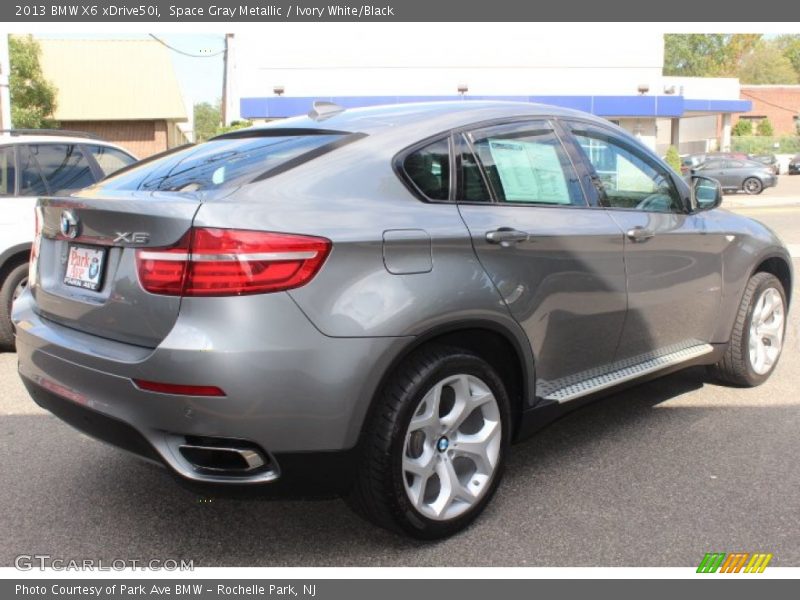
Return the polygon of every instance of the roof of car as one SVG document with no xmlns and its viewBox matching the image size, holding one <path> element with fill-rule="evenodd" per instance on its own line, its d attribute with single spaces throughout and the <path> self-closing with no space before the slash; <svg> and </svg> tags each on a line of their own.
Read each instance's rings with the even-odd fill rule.
<svg viewBox="0 0 800 600">
<path fill-rule="evenodd" d="M 130 152 L 116 144 L 99 139 L 81 136 L 62 135 L 41 135 L 22 133 L 24 134 L 16 133 L 2 132 L 0 135 L 0 144 L 3 145 L 30 143 L 42 144 L 47 143 L 55 144 L 60 143 L 98 145 L 114 148 L 129 154 Z"/>
<path fill-rule="evenodd" d="M 395 130 L 402 127 L 418 127 L 422 122 L 432 127 L 441 126 L 441 130 L 463 126 L 478 122 L 517 116 L 548 116 L 599 119 L 587 113 L 550 105 L 533 103 L 493 101 L 479 101 L 466 100 L 458 101 L 393 104 L 362 108 L 346 109 L 336 113 L 314 119 L 307 115 L 289 118 L 249 128 L 249 132 L 266 129 L 301 128 L 334 130 L 364 133 L 372 135 L 388 130 Z"/>
</svg>

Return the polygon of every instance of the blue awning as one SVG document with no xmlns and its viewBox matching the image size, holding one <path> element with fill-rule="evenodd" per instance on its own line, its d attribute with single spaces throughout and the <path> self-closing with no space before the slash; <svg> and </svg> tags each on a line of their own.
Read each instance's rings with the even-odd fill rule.
<svg viewBox="0 0 800 600">
<path fill-rule="evenodd" d="M 438 101 L 477 100 L 529 102 L 549 104 L 583 111 L 604 117 L 660 117 L 665 118 L 680 117 L 689 112 L 714 114 L 721 113 L 748 112 L 753 104 L 747 100 L 718 100 L 688 99 L 678 95 L 650 96 L 646 95 L 624 96 L 566 96 L 562 95 L 512 96 L 443 95 L 439 96 L 362 96 L 302 97 L 275 96 L 271 97 L 248 97 L 240 99 L 240 115 L 246 119 L 269 118 L 281 118 L 305 114 L 311 110 L 312 103 L 317 100 L 330 101 L 346 108 L 354 108 L 390 104 Z"/>
</svg>

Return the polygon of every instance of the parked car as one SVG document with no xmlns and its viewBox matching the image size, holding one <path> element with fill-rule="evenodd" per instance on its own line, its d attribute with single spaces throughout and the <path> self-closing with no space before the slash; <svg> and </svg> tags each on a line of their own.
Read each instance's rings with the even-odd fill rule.
<svg viewBox="0 0 800 600">
<path fill-rule="evenodd" d="M 411 104 L 347 110 L 325 103 L 301 117 L 228 133 L 202 144 L 134 166 L 70 197 L 41 198 L 29 285 L 14 305 L 20 377 L 37 403 L 80 430 L 161 463 L 182 482 L 200 490 L 238 489 L 269 494 L 336 492 L 375 524 L 427 540 L 456 533 L 479 515 L 499 485 L 511 445 L 558 416 L 612 388 L 693 365 L 710 365 L 719 380 L 755 387 L 770 377 L 781 353 L 792 279 L 791 257 L 776 235 L 758 222 L 717 209 L 723 196 L 716 180 L 694 176 L 691 186 L 630 134 L 600 118 L 542 104 L 475 102 Z"/>
<path fill-rule="evenodd" d="M 800 173 L 800 154 L 796 154 L 790 161 L 788 165 L 788 171 L 787 169 L 788 174 L 795 174 Z"/>
<path fill-rule="evenodd" d="M 780 164 L 778 158 L 773 154 L 764 154 L 762 155 L 754 155 L 750 157 L 750 160 L 766 165 L 771 171 L 775 175 L 780 175 Z"/>
<path fill-rule="evenodd" d="M 5 200 L 0 222 L 0 350 L 14 350 L 14 333 L 10 318 L 11 304 L 26 286 L 28 272 L 28 260 L 35 229 L 34 218 L 34 206 L 38 195 L 65 194 L 94 183 L 124 166 L 136 161 L 127 151 L 86 134 L 56 130 L 8 130 L 0 132 L 0 195 L 11 199 Z"/>
<path fill-rule="evenodd" d="M 778 178 L 770 168 L 759 162 L 724 158 L 711 158 L 695 169 L 693 173 L 702 175 L 719 181 L 723 191 L 733 192 L 742 190 L 751 195 L 759 194 L 766 188 L 776 186 Z"/>
</svg>

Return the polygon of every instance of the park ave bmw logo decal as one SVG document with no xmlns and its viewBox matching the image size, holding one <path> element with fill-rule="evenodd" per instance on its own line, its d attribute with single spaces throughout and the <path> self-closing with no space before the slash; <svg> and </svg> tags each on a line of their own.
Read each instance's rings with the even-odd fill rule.
<svg viewBox="0 0 800 600">
<path fill-rule="evenodd" d="M 63 235 L 71 239 L 75 238 L 78 234 L 78 221 L 74 214 L 69 210 L 62 211 L 60 222 L 60 230 Z"/>
</svg>

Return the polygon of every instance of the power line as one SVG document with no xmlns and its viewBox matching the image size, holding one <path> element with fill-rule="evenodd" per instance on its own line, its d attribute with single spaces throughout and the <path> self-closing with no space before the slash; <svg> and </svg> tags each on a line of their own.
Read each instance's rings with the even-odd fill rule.
<svg viewBox="0 0 800 600">
<path fill-rule="evenodd" d="M 797 114 L 798 112 L 798 108 L 790 108 L 765 100 L 746 91 L 742 89 L 741 94 L 752 99 L 774 107 L 783 110 Z"/>
<path fill-rule="evenodd" d="M 224 49 L 212 54 L 195 54 L 184 51 L 174 47 L 169 44 L 156 36 L 150 33 L 149 36 L 167 48 L 182 55 L 193 58 L 208 58 L 215 57 L 221 55 L 225 53 Z"/>
</svg>

